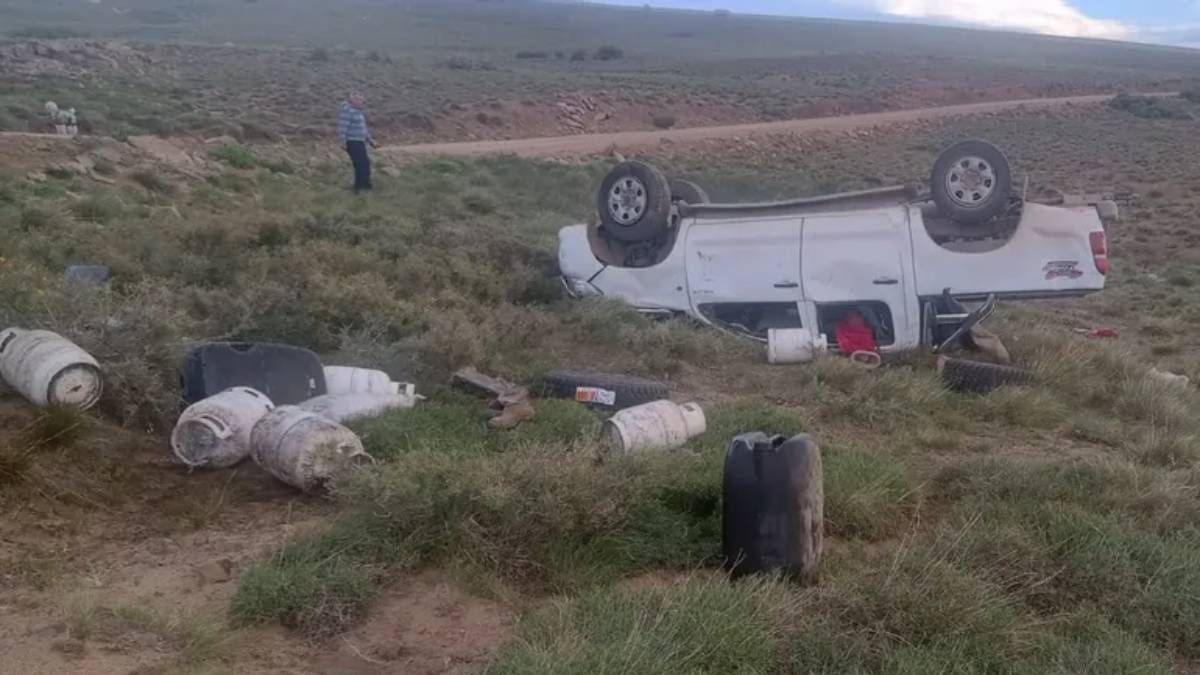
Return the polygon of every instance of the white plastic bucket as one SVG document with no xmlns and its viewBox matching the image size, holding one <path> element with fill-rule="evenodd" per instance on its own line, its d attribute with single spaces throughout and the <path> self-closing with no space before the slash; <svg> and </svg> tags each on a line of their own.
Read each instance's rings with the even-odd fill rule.
<svg viewBox="0 0 1200 675">
<path fill-rule="evenodd" d="M 252 456 L 256 463 L 279 480 L 307 492 L 319 490 L 324 484 L 349 464 L 364 460 L 371 461 L 360 440 L 353 432 L 337 423 L 295 406 L 280 406 L 263 417 L 255 426 L 251 435 Z"/>
<path fill-rule="evenodd" d="M 413 395 L 413 385 L 393 382 L 388 374 L 383 371 L 351 367 L 333 366 L 325 366 L 326 394 L 392 394 L 407 393 L 409 397 Z"/>
<path fill-rule="evenodd" d="M 672 449 L 683 445 L 688 440 L 706 431 L 706 417 L 700 406 L 696 402 L 679 405 L 667 400 L 661 400 L 621 410 L 606 421 L 602 433 L 605 444 L 611 453 L 624 454 L 653 449 Z"/>
<path fill-rule="evenodd" d="M 195 403 L 184 411 L 172 432 L 171 445 L 174 455 L 189 468 L 226 468 L 236 465 L 251 453 L 250 439 L 252 430 L 258 421 L 276 407 L 265 394 L 249 387 L 235 387 Z"/>
<path fill-rule="evenodd" d="M 768 363 L 773 364 L 783 364 L 806 363 L 812 361 L 816 353 L 825 351 L 828 346 L 827 339 L 823 334 L 814 338 L 810 330 L 803 328 L 790 328 L 788 329 L 768 329 Z"/>
<path fill-rule="evenodd" d="M 37 330 L 29 331 L 11 327 L 0 333 L 0 377 L 32 403 L 39 406 L 60 405 L 86 410 L 98 403 L 103 389 L 103 379 L 99 365 L 93 357 L 72 342 L 53 332 Z"/>
<path fill-rule="evenodd" d="M 313 398 L 300 404 L 301 409 L 320 415 L 332 421 L 340 423 L 359 418 L 377 416 L 391 410 L 414 408 L 419 397 L 402 393 L 400 394 L 329 394 Z"/>
</svg>

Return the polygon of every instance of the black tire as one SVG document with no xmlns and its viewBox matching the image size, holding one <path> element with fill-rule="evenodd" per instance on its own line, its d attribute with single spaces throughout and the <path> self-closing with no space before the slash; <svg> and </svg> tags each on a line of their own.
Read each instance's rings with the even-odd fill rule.
<svg viewBox="0 0 1200 675">
<path fill-rule="evenodd" d="M 1033 378 L 1032 372 L 1025 369 L 995 364 L 942 357 L 938 362 L 938 368 L 942 381 L 953 391 L 964 393 L 986 394 L 1002 386 L 1020 386 L 1029 384 Z"/>
<path fill-rule="evenodd" d="M 710 203 L 710 198 L 704 189 L 694 182 L 680 179 L 670 179 L 669 186 L 672 202 L 682 202 L 693 205 L 704 204 Z"/>
<path fill-rule="evenodd" d="M 599 402 L 582 401 L 598 409 L 614 411 L 668 398 L 668 387 L 660 382 L 636 377 L 585 371 L 555 371 L 545 375 L 543 379 L 543 396 L 579 400 L 577 393 L 580 388 L 595 388 L 615 393 L 615 399 L 612 405 Z"/>
<path fill-rule="evenodd" d="M 931 186 L 933 198 L 941 214 L 961 224 L 977 225 L 988 221 L 1006 211 L 1012 191 L 1012 181 L 1010 165 L 1004 154 L 992 144 L 978 140 L 970 140 L 956 144 L 942 153 L 935 163 L 931 176 Z"/>
<path fill-rule="evenodd" d="M 665 232 L 670 226 L 672 210 L 670 186 L 665 176 L 655 167 L 647 163 L 636 161 L 627 161 L 618 165 L 607 174 L 600 187 L 597 204 L 600 217 L 605 232 L 619 241 L 631 243 L 653 240 Z"/>
</svg>

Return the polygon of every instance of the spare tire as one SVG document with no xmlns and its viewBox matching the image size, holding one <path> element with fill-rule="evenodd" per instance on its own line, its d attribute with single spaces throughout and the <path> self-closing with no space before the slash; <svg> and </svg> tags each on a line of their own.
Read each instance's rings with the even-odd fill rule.
<svg viewBox="0 0 1200 675">
<path fill-rule="evenodd" d="M 691 181 L 679 179 L 670 179 L 669 186 L 672 202 L 681 202 L 693 205 L 710 203 L 709 197 L 705 190 L 695 183 Z"/>
<path fill-rule="evenodd" d="M 1007 207 L 1012 190 L 1011 170 L 1007 157 L 995 146 L 982 140 L 969 140 L 954 145 L 942 153 L 935 163 L 931 176 L 931 188 L 934 201 L 943 215 L 961 224 L 974 225 L 983 223 L 1001 214 Z"/>
<path fill-rule="evenodd" d="M 937 366 L 942 380 L 953 392 L 985 394 L 1003 386 L 1021 386 L 1030 384 L 1033 378 L 1032 372 L 1022 368 L 944 357 L 940 357 Z"/>
<path fill-rule="evenodd" d="M 670 227 L 672 210 L 670 186 L 665 176 L 654 166 L 644 162 L 628 161 L 618 165 L 607 174 L 598 193 L 598 211 L 605 232 L 620 241 L 631 243 L 653 240 Z"/>
<path fill-rule="evenodd" d="M 554 371 L 544 375 L 542 396 L 577 400 L 599 409 L 614 411 L 668 398 L 668 387 L 663 383 L 643 378 L 587 371 Z"/>
</svg>

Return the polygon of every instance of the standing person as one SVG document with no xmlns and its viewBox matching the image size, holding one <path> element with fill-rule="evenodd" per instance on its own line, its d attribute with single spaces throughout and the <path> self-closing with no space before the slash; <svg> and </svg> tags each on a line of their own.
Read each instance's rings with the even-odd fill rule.
<svg viewBox="0 0 1200 675">
<path fill-rule="evenodd" d="M 355 177 L 354 188 L 355 193 L 372 190 L 370 161 L 367 146 L 378 147 L 368 130 L 363 109 L 366 101 L 361 94 L 355 93 L 350 95 L 340 108 L 338 118 L 338 134 L 353 164 Z"/>
</svg>

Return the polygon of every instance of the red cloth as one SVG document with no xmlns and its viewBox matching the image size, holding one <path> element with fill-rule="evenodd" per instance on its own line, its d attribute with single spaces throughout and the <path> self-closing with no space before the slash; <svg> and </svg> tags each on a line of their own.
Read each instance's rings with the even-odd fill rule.
<svg viewBox="0 0 1200 675">
<path fill-rule="evenodd" d="M 849 311 L 835 327 L 835 333 L 838 347 L 842 354 L 849 355 L 859 351 L 873 352 L 877 351 L 877 345 L 872 330 L 865 322 L 861 314 L 856 311 Z"/>
</svg>

